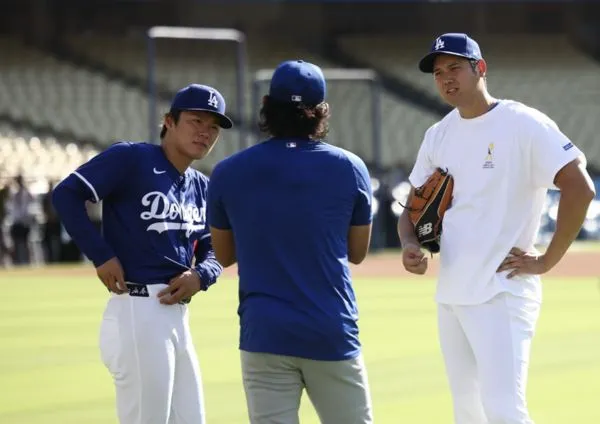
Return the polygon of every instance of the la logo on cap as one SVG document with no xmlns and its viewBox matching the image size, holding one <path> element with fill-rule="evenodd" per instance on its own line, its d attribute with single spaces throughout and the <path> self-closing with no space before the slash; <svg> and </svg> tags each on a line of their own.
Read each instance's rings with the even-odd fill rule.
<svg viewBox="0 0 600 424">
<path fill-rule="evenodd" d="M 218 108 L 218 100 L 213 91 L 210 91 L 209 94 L 208 104 L 213 107 L 216 108 Z"/>
<path fill-rule="evenodd" d="M 438 50 L 445 47 L 445 45 L 444 41 L 441 38 L 437 38 L 435 44 L 434 49 L 437 50 Z"/>
</svg>

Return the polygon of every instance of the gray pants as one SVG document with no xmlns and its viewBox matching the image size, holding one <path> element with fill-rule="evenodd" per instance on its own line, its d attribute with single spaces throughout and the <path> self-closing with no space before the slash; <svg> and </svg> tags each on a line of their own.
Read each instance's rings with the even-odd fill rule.
<svg viewBox="0 0 600 424">
<path fill-rule="evenodd" d="M 322 424 L 373 424 L 372 406 L 366 370 L 362 355 L 350 360 L 340 361 L 319 361 L 287 356 L 241 351 L 242 374 L 249 416 L 251 424 L 299 424 L 298 412 L 303 389 L 305 389 L 319 417 Z"/>
</svg>

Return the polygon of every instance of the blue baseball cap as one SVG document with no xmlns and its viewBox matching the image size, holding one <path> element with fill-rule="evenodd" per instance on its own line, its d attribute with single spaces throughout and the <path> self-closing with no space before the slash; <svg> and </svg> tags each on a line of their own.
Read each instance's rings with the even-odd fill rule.
<svg viewBox="0 0 600 424">
<path fill-rule="evenodd" d="M 177 92 L 174 97 L 171 104 L 171 110 L 194 111 L 204 111 L 212 113 L 218 116 L 220 127 L 227 129 L 232 128 L 233 124 L 232 120 L 225 114 L 226 107 L 226 103 L 220 92 L 212 87 L 198 84 L 190 84 Z"/>
<path fill-rule="evenodd" d="M 321 68 L 311 63 L 300 60 L 293 60 L 283 62 L 276 68 L 271 79 L 269 92 L 269 96 L 275 100 L 280 102 L 301 103 L 312 106 L 322 103 L 325 99 L 326 93 L 326 82 Z"/>
<path fill-rule="evenodd" d="M 432 45 L 429 53 L 420 60 L 419 65 L 419 69 L 425 73 L 433 73 L 433 66 L 436 55 L 445 54 L 467 58 L 467 59 L 478 60 L 482 59 L 481 51 L 477 42 L 464 33 L 446 33 L 436 38 Z"/>
</svg>

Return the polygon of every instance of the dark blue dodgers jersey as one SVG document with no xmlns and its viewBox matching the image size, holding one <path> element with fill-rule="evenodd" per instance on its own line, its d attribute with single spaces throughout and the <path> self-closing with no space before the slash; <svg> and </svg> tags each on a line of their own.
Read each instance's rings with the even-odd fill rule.
<svg viewBox="0 0 600 424">
<path fill-rule="evenodd" d="M 371 206 L 372 196 L 369 173 L 363 161 L 354 154 L 322 142 L 271 139 L 227 158 L 215 167 L 209 185 L 207 209 L 208 221 L 212 227 L 233 231 L 238 265 L 239 283 L 240 350 L 277 354 L 321 360 L 346 360 L 360 353 L 357 304 L 351 282 L 347 250 L 349 226 L 368 225 L 372 220 Z"/>
<path fill-rule="evenodd" d="M 127 281 L 146 284 L 167 283 L 171 278 L 192 267 L 194 256 L 204 289 L 215 281 L 222 269 L 214 257 L 208 228 L 206 224 L 206 209 L 205 205 L 208 180 L 203 174 L 189 167 L 182 176 L 165 156 L 161 147 L 153 144 L 120 142 L 113 145 L 77 169 L 57 186 L 53 195 L 53 201 L 66 228 L 83 252 L 98 266 L 115 255 L 121 262 Z M 102 199 L 102 237 L 96 232 L 89 231 L 75 214 L 77 203 L 69 204 L 74 196 L 96 202 Z"/>
</svg>

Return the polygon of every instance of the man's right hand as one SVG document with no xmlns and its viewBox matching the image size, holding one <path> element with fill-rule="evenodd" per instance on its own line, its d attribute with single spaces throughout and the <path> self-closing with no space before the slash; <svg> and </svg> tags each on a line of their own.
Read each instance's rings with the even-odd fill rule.
<svg viewBox="0 0 600 424">
<path fill-rule="evenodd" d="M 96 268 L 97 274 L 99 278 L 110 291 L 118 294 L 122 294 L 128 292 L 125 282 L 123 269 L 119 261 L 115 256 Z"/>
<path fill-rule="evenodd" d="M 425 273 L 427 269 L 428 265 L 428 259 L 425 255 L 421 250 L 419 246 L 415 244 L 408 244 L 402 248 L 402 261 L 405 269 L 412 273 L 421 275 Z"/>
</svg>

